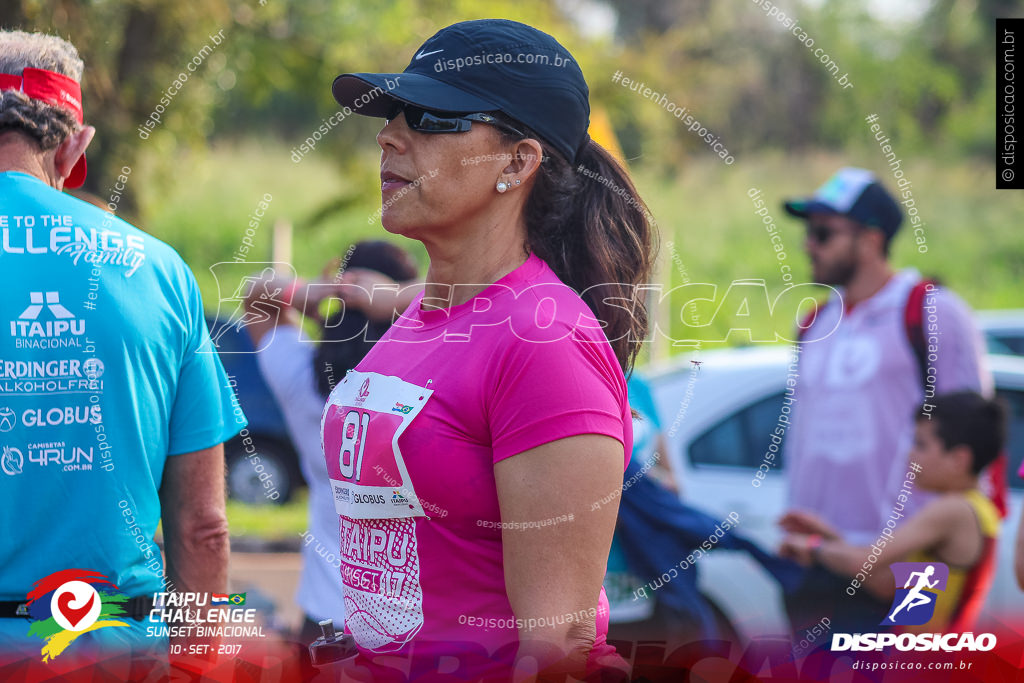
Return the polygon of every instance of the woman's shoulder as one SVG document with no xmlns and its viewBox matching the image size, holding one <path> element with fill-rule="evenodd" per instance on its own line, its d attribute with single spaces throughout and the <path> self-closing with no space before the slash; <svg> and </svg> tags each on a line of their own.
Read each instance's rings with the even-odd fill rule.
<svg viewBox="0 0 1024 683">
<path fill-rule="evenodd" d="M 519 283 L 515 290 L 514 299 L 508 304 L 511 327 L 517 336 L 541 341 L 554 341 L 569 338 L 579 341 L 601 341 L 604 336 L 589 306 L 575 290 L 560 280 L 547 264 L 538 259 L 539 264 L 530 277 Z"/>
</svg>

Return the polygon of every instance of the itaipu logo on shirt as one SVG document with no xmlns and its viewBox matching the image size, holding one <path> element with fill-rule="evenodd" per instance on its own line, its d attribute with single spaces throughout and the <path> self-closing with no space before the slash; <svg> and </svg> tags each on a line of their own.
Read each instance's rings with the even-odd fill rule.
<svg viewBox="0 0 1024 683">
<path fill-rule="evenodd" d="M 41 652 L 43 662 L 52 660 L 63 652 L 82 634 L 108 627 L 126 627 L 130 625 L 120 619 L 125 616 L 124 603 L 129 600 L 128 596 L 117 592 L 117 586 L 101 573 L 84 569 L 66 569 L 51 574 L 35 582 L 33 590 L 28 593 L 24 610 L 31 621 L 27 634 L 45 640 Z"/>
<path fill-rule="evenodd" d="M 81 347 L 81 338 L 85 333 L 85 320 L 77 317 L 61 303 L 61 294 L 57 291 L 30 291 L 28 304 L 17 318 L 9 321 L 11 338 L 14 338 L 16 348 L 46 349 L 50 348 Z"/>
</svg>

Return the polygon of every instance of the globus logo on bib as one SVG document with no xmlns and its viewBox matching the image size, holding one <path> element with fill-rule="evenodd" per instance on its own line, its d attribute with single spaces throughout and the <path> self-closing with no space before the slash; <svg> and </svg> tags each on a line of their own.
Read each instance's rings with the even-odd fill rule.
<svg viewBox="0 0 1024 683">
<path fill-rule="evenodd" d="M 366 503 L 382 505 L 386 503 L 384 495 L 380 494 L 364 494 L 354 493 L 352 497 L 354 503 Z"/>
<path fill-rule="evenodd" d="M 880 624 L 887 626 L 920 626 L 932 621 L 940 594 L 945 591 L 949 573 L 948 566 L 940 562 L 897 562 L 890 566 L 896 585 L 896 589 L 890 611 Z M 970 632 L 960 633 L 834 633 L 831 644 L 831 651 L 881 651 L 888 647 L 894 647 L 900 651 L 990 651 L 996 646 L 996 636 L 991 633 L 974 634 Z"/>
</svg>

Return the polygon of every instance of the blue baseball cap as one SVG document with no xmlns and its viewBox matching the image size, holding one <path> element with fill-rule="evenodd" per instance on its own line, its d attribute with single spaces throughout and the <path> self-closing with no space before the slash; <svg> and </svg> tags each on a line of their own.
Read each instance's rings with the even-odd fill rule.
<svg viewBox="0 0 1024 683">
<path fill-rule="evenodd" d="M 784 202 L 784 207 L 789 214 L 805 219 L 812 213 L 835 214 L 845 216 L 861 224 L 878 228 L 890 238 L 896 234 L 904 217 L 897 202 L 884 188 L 873 173 L 865 169 L 846 167 L 838 171 L 809 198 L 795 199 Z"/>
<path fill-rule="evenodd" d="M 378 117 L 387 116 L 395 99 L 430 110 L 456 113 L 500 112 L 530 128 L 572 163 L 588 141 L 589 111 L 589 90 L 579 65 L 569 52 L 551 36 L 530 26 L 510 20 L 486 19 L 455 23 L 437 32 L 418 49 L 402 73 L 344 73 L 333 81 L 332 92 L 339 104 L 359 114 Z"/>
</svg>

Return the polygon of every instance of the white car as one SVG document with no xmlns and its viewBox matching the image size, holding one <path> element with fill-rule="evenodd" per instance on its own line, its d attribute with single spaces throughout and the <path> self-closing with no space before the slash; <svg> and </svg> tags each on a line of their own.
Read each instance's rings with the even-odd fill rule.
<svg viewBox="0 0 1024 683">
<path fill-rule="evenodd" d="M 684 501 L 721 519 L 736 511 L 741 519 L 737 530 L 773 552 L 783 536 L 776 523 L 786 508 L 785 463 L 780 452 L 763 481 L 754 477 L 770 445 L 770 436 L 779 418 L 791 354 L 788 346 L 764 346 L 687 354 L 667 364 L 651 366 L 642 374 L 649 380 L 662 423 L 671 463 L 681 486 Z M 746 554 L 735 551 L 716 551 L 700 561 L 700 589 L 724 612 L 742 639 L 788 635 L 788 626 L 779 586 L 766 571 Z M 1013 568 L 1014 546 L 1024 495 L 1024 481 L 1015 475 L 1024 457 L 1024 356 L 988 355 L 988 365 L 994 375 L 997 391 L 1010 407 L 1009 450 L 1010 512 L 1000 531 L 996 576 L 983 615 L 1002 617 L 1024 614 L 1024 594 L 1016 585 Z"/>
</svg>

